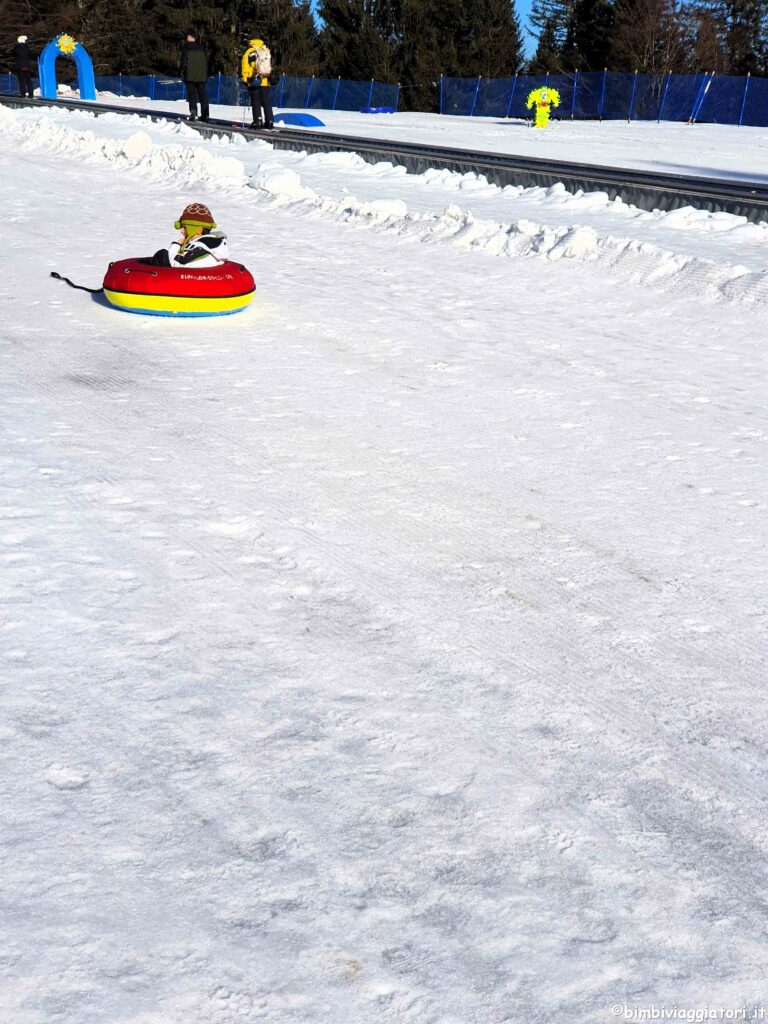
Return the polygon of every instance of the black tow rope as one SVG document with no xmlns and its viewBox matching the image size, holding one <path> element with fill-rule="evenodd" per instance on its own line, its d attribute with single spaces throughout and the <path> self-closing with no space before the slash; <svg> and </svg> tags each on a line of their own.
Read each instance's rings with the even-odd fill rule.
<svg viewBox="0 0 768 1024">
<path fill-rule="evenodd" d="M 51 272 L 50 276 L 56 279 L 64 282 L 72 288 L 85 291 L 91 294 L 99 294 L 103 292 L 103 287 L 96 289 L 89 288 L 85 286 L 78 285 L 74 283 L 68 278 L 63 276 L 56 272 Z"/>
</svg>

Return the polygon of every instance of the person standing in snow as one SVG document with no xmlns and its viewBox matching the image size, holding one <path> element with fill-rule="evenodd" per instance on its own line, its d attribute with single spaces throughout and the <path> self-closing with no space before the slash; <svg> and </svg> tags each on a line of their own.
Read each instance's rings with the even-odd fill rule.
<svg viewBox="0 0 768 1024">
<path fill-rule="evenodd" d="M 273 129 L 273 112 L 270 99 L 269 88 L 272 71 L 271 52 L 262 39 L 253 39 L 242 58 L 242 77 L 248 89 L 252 108 L 253 128 Z"/>
<path fill-rule="evenodd" d="M 32 70 L 32 60 L 27 35 L 19 35 L 13 52 L 16 75 L 19 83 L 20 97 L 26 97 L 33 98 Z"/>
<path fill-rule="evenodd" d="M 224 232 L 216 229 L 216 224 L 208 207 L 204 204 L 195 202 L 188 205 L 175 223 L 175 228 L 181 231 L 181 237 L 167 248 L 160 249 L 152 256 L 140 261 L 145 264 L 155 266 L 177 268 L 200 269 L 216 266 L 228 259 L 228 246 Z"/>
<path fill-rule="evenodd" d="M 200 121 L 209 121 L 209 103 L 206 86 L 208 75 L 208 60 L 204 49 L 196 40 L 194 33 L 189 32 L 186 37 L 186 42 L 182 49 L 180 65 L 181 75 L 185 84 L 190 113 L 190 120 L 198 120 L 198 102 L 200 106 Z"/>
</svg>

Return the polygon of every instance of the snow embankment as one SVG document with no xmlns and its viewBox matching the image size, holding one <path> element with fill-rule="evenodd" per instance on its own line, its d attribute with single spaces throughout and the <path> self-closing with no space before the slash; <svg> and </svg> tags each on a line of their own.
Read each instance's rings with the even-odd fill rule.
<svg viewBox="0 0 768 1024">
<path fill-rule="evenodd" d="M 578 223 L 551 224 L 524 217 L 512 222 L 483 218 L 453 202 L 440 213 L 411 211 L 401 198 L 364 200 L 349 194 L 339 198 L 318 193 L 265 142 L 249 144 L 242 139 L 214 138 L 215 147 L 239 149 L 256 145 L 268 159 L 250 170 L 240 158 L 216 152 L 199 143 L 201 138 L 184 124 L 171 129 L 184 140 L 177 143 L 158 143 L 143 129 L 121 139 L 99 133 L 100 121 L 94 120 L 94 129 L 81 130 L 61 122 L 61 114 L 30 116 L 0 107 L 0 134 L 14 139 L 23 150 L 43 150 L 70 158 L 104 163 L 119 171 L 132 171 L 181 188 L 196 188 L 262 202 L 305 216 L 323 216 L 355 226 L 393 234 L 403 241 L 450 245 L 471 251 L 506 257 L 539 256 L 551 261 L 566 259 L 597 262 L 607 272 L 665 290 L 686 289 L 709 297 L 768 302 L 768 272 L 732 262 L 721 262 L 686 253 L 678 253 L 640 239 Z M 602 193 L 570 195 L 561 183 L 548 189 L 498 188 L 480 176 L 433 169 L 415 177 L 389 164 L 367 165 L 358 155 L 333 153 L 304 156 L 305 163 L 328 163 L 342 173 L 344 168 L 370 168 L 372 175 L 395 171 L 394 178 L 420 178 L 426 187 L 454 188 L 458 196 L 490 190 L 532 200 L 549 209 L 560 202 L 570 215 L 598 209 L 622 215 L 621 227 L 631 232 L 633 223 L 653 220 L 675 229 L 702 232 L 738 232 L 752 244 L 768 240 L 768 224 L 749 225 L 744 218 L 687 208 L 667 213 L 638 211 Z"/>
</svg>

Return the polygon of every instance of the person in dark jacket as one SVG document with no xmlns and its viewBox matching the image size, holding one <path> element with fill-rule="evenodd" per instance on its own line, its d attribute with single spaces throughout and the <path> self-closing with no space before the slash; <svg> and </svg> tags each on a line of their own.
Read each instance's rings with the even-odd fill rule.
<svg viewBox="0 0 768 1024">
<path fill-rule="evenodd" d="M 187 33 L 186 42 L 182 49 L 181 60 L 181 74 L 185 84 L 191 120 L 196 120 L 198 116 L 198 102 L 200 106 L 200 119 L 206 122 L 209 118 L 209 102 L 206 87 L 208 75 L 208 65 L 207 56 L 204 49 L 197 41 L 194 33 Z"/>
<path fill-rule="evenodd" d="M 19 36 L 13 52 L 15 68 L 21 97 L 33 98 L 32 69 L 32 59 L 26 35 Z"/>
</svg>

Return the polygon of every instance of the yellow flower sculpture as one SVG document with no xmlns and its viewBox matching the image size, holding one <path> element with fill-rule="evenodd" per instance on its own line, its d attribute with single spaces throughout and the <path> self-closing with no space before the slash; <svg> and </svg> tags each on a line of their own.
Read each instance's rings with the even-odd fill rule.
<svg viewBox="0 0 768 1024">
<path fill-rule="evenodd" d="M 546 128 L 549 122 L 551 107 L 556 107 L 560 105 L 560 96 L 558 90 L 546 87 L 544 87 L 531 91 L 528 96 L 526 105 L 529 110 L 533 106 L 535 109 L 535 119 L 534 126 L 537 128 Z"/>
<path fill-rule="evenodd" d="M 69 55 L 74 51 L 77 45 L 76 41 L 72 37 L 67 34 L 59 35 L 57 42 L 58 48 L 62 54 Z"/>
</svg>

